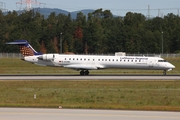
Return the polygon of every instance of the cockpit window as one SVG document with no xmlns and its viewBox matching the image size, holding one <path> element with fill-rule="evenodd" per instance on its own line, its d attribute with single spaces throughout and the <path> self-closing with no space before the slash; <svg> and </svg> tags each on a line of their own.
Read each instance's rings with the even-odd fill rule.
<svg viewBox="0 0 180 120">
<path fill-rule="evenodd" d="M 158 60 L 158 62 L 168 62 L 165 60 Z"/>
</svg>

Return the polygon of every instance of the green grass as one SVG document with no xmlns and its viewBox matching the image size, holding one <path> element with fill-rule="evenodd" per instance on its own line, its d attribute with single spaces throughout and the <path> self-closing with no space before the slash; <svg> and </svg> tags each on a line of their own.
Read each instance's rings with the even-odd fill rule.
<svg viewBox="0 0 180 120">
<path fill-rule="evenodd" d="M 120 81 L 113 80 L 107 81 L 100 81 L 96 80 L 90 81 L 82 80 L 84 81 L 56 81 L 52 80 L 50 81 L 0 81 L 0 106 L 23 107 L 53 107 L 58 108 L 58 106 L 62 106 L 64 108 L 88 108 L 115 109 L 150 110 L 165 110 L 180 111 L 180 81 Z M 36 99 L 34 99 L 34 94 L 36 94 Z"/>
<path fill-rule="evenodd" d="M 77 74 L 78 76 L 79 72 L 74 70 L 61 67 L 48 67 L 35 65 L 31 63 L 26 62 L 19 59 L 13 58 L 0 58 L 0 74 Z M 129 69 L 131 70 L 123 69 L 106 69 L 104 70 L 94 70 L 90 71 L 90 74 L 162 74 L 162 71 L 154 70 L 135 70 Z M 168 58 L 167 60 L 176 66 L 177 67 L 173 70 L 166 73 L 168 74 L 179 74 L 180 72 L 180 58 Z"/>
<path fill-rule="evenodd" d="M 12 107 L 54 107 L 63 106 L 63 108 L 83 108 L 118 109 L 155 110 L 165 110 L 180 111 L 180 81 L 176 80 L 162 81 L 150 81 L 146 80 L 142 81 L 135 80 L 133 81 L 127 80 L 122 81 L 110 80 L 109 81 L 105 80 L 97 81 L 99 80 L 93 80 L 89 81 L 87 80 L 77 81 L 79 80 L 57 81 L 53 80 L 45 81 L 41 80 L 41 81 L 36 80 L 34 81 L 12 81 L 0 80 L 0 106 L 7 107 L 5 106 Z M 36 65 L 16 59 L 8 59 L 0 58 L 0 75 L 7 74 L 64 74 L 79 74 L 79 72 L 69 69 L 58 67 L 45 67 Z M 146 70 L 135 70 L 113 69 L 108 69 L 106 70 L 101 70 L 89 71 L 93 74 L 162 74 L 162 71 Z M 170 58 L 166 59 L 177 67 L 172 71 L 168 72 L 168 74 L 180 74 L 180 58 Z M 36 94 L 37 99 L 34 99 L 34 94 Z"/>
<path fill-rule="evenodd" d="M 72 70 L 61 68 L 63 67 L 50 67 L 40 66 L 27 62 L 23 61 L 19 59 L 13 58 L 15 59 L 5 58 L 1 58 L 0 61 L 0 74 L 60 74 L 69 73 L 69 71 L 77 72 Z"/>
</svg>

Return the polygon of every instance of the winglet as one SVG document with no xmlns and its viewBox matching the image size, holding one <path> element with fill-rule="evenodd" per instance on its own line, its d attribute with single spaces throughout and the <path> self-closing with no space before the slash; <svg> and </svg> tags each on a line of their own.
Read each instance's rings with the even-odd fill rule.
<svg viewBox="0 0 180 120">
<path fill-rule="evenodd" d="M 24 56 L 31 56 L 38 55 L 42 55 L 42 53 L 38 52 L 36 52 L 30 44 L 25 40 L 16 40 L 13 42 L 7 42 L 6 44 L 18 45 L 20 47 L 20 51 L 23 55 Z"/>
</svg>

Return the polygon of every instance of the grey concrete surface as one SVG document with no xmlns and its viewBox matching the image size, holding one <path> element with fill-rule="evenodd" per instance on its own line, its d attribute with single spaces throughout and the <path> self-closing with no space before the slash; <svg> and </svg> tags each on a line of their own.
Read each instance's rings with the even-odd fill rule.
<svg viewBox="0 0 180 120">
<path fill-rule="evenodd" d="M 159 75 L 99 75 L 87 76 L 71 75 L 67 76 L 69 75 L 1 75 L 0 78 L 0 80 L 180 80 L 180 76 L 178 75 L 171 75 L 167 76 Z"/>
<path fill-rule="evenodd" d="M 0 120 L 179 120 L 180 118 L 180 112 L 172 112 L 154 111 L 135 111 L 115 110 L 100 110 L 76 109 L 51 109 L 33 108 L 0 108 Z"/>
</svg>

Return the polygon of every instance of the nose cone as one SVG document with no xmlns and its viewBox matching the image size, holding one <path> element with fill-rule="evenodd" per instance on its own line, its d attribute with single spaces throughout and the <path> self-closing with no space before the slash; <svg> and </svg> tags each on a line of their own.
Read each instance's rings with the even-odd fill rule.
<svg viewBox="0 0 180 120">
<path fill-rule="evenodd" d="M 175 66 L 169 63 L 169 67 L 173 69 L 175 68 Z"/>
<path fill-rule="evenodd" d="M 175 68 L 175 66 L 170 63 L 169 64 L 168 62 L 166 67 L 168 70 L 169 71 Z"/>
<path fill-rule="evenodd" d="M 175 67 L 173 64 L 172 66 L 173 70 Z"/>
</svg>

